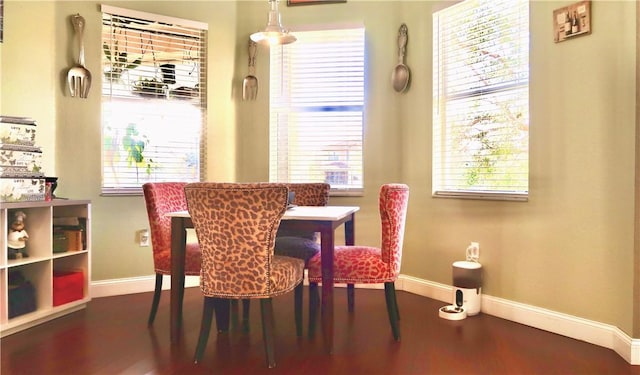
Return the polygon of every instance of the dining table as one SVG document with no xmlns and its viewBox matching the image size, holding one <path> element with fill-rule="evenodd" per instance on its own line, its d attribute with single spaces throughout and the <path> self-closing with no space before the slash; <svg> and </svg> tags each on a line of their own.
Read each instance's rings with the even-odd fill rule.
<svg viewBox="0 0 640 375">
<path fill-rule="evenodd" d="M 296 206 L 286 210 L 280 223 L 280 227 L 293 230 L 300 230 L 316 232 L 320 233 L 321 262 L 322 276 L 321 325 L 324 348 L 327 353 L 331 353 L 333 349 L 334 311 L 333 295 L 334 285 L 333 279 L 335 234 L 337 228 L 344 225 L 344 235 L 345 245 L 354 245 L 355 237 L 355 213 L 359 210 L 359 206 Z M 171 217 L 171 272 L 170 309 L 170 338 L 172 343 L 179 343 L 182 327 L 182 310 L 184 291 L 184 276 L 185 258 L 185 252 L 188 228 L 194 228 L 188 211 L 178 211 L 165 214 Z"/>
</svg>

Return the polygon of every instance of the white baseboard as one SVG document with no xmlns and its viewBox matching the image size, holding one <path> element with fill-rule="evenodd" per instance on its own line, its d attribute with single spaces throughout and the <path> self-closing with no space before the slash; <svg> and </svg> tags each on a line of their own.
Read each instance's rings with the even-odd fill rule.
<svg viewBox="0 0 640 375">
<path fill-rule="evenodd" d="M 590 343 L 613 350 L 632 365 L 640 365 L 640 339 L 633 339 L 617 327 L 610 325 L 558 312 L 483 294 L 481 304 L 481 312 L 490 315 Z M 91 297 L 94 298 L 154 291 L 155 275 L 141 277 L 91 282 Z M 397 289 L 441 301 L 450 303 L 453 289 L 451 286 L 408 276 L 400 275 L 395 284 Z M 187 276 L 185 280 L 185 287 L 199 287 L 199 276 Z M 357 288 L 368 288 L 381 289 L 382 285 L 373 285 L 359 284 Z M 170 288 L 170 277 L 164 277 L 162 290 Z M 437 310 L 432 313 L 437 314 Z"/>
<path fill-rule="evenodd" d="M 155 275 L 149 276 L 107 280 L 95 281 L 91 283 L 91 297 L 95 298 L 112 296 L 139 293 L 154 291 L 155 285 Z M 199 286 L 199 276 L 185 276 L 185 287 L 195 287 Z M 163 280 L 162 290 L 166 290 L 170 289 L 170 276 L 165 276 Z"/>
<path fill-rule="evenodd" d="M 572 338 L 607 348 L 612 349 L 632 365 L 640 365 L 640 339 L 633 339 L 617 327 L 546 309 L 507 300 L 483 294 L 481 302 L 481 312 L 490 315 Z M 451 304 L 452 286 L 401 275 L 398 280 L 401 284 L 396 283 L 398 289 L 449 303 Z"/>
</svg>

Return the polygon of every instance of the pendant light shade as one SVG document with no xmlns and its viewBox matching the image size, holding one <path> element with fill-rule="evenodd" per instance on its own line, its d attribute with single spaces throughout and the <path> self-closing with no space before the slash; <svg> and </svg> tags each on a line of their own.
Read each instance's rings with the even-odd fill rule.
<svg viewBox="0 0 640 375">
<path fill-rule="evenodd" d="M 251 35 L 250 39 L 258 43 L 268 43 L 272 45 L 285 44 L 294 43 L 297 39 L 295 36 L 290 34 L 288 30 L 284 29 L 281 23 L 281 16 L 278 7 L 279 0 L 269 0 L 270 8 L 268 19 L 268 23 L 266 27 L 263 31 L 257 32 Z"/>
</svg>

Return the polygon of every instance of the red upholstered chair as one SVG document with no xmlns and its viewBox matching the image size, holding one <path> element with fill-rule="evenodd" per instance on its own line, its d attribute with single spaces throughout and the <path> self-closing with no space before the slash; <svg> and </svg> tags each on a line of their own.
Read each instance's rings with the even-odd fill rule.
<svg viewBox="0 0 640 375">
<path fill-rule="evenodd" d="M 142 186 L 149 220 L 154 266 L 156 275 L 153 301 L 148 321 L 148 325 L 152 324 L 155 318 L 161 294 L 163 275 L 171 275 L 171 218 L 164 215 L 169 212 L 187 210 L 187 206 L 184 191 L 185 182 L 160 182 L 158 183 L 146 183 Z M 201 253 L 198 243 L 187 243 L 185 258 L 185 275 L 196 276 L 200 275 Z"/>
<path fill-rule="evenodd" d="M 186 186 L 185 191 L 188 207 L 202 252 L 201 288 L 204 295 L 204 306 L 200 333 L 195 356 L 196 363 L 201 360 L 208 340 L 214 309 L 218 324 L 228 324 L 228 308 L 230 299 L 260 299 L 262 316 L 263 336 L 268 367 L 274 367 L 273 330 L 274 319 L 271 298 L 295 290 L 296 304 L 300 303 L 295 313 L 301 314 L 301 298 L 304 262 L 295 258 L 274 255 L 275 236 L 287 207 L 288 187 L 283 184 L 257 183 L 252 184 L 230 183 L 193 183 Z M 299 332 L 300 317 L 296 316 L 296 327 Z"/>
<path fill-rule="evenodd" d="M 334 283 L 345 283 L 349 285 L 363 283 L 384 283 L 386 303 L 393 335 L 396 340 L 400 341 L 399 318 L 399 312 L 396 299 L 394 283 L 398 276 L 400 271 L 404 232 L 409 194 L 409 186 L 402 184 L 386 184 L 381 187 L 379 197 L 379 208 L 382 232 L 381 247 L 359 246 L 336 246 L 334 256 Z M 309 260 L 308 265 L 308 276 L 310 284 L 310 291 L 317 301 L 317 284 L 322 280 L 320 253 Z M 349 305 L 353 307 L 353 294 L 348 292 Z M 311 316 L 315 316 L 315 311 L 317 304 L 312 306 Z"/>
</svg>

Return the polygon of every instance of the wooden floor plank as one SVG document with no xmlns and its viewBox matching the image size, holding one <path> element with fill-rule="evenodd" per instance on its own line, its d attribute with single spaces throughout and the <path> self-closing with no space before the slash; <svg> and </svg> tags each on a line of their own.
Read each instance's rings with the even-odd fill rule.
<svg viewBox="0 0 640 375">
<path fill-rule="evenodd" d="M 211 374 L 344 374 L 355 375 L 398 374 L 640 374 L 640 366 L 632 366 L 612 350 L 482 314 L 457 322 L 447 321 L 438 317 L 438 310 L 444 303 L 405 292 L 397 292 L 400 314 L 401 343 L 395 342 L 392 336 L 382 290 L 357 289 L 355 314 L 347 314 L 346 289 L 336 288 L 334 352 L 330 355 L 325 354 L 320 333 L 310 340 L 306 333 L 308 311 L 305 311 L 305 332 L 302 338 L 296 338 L 293 309 L 293 294 L 274 298 L 276 368 L 268 369 L 265 364 L 258 302 L 252 301 L 249 334 L 244 333 L 239 329 L 219 336 L 213 328 L 202 362 L 196 365 L 193 361 L 202 311 L 202 297 L 198 288 L 188 288 L 185 294 L 184 331 L 180 345 L 170 345 L 168 293 L 164 291 L 154 326 L 148 329 L 146 322 L 152 298 L 152 293 L 145 293 L 93 299 L 86 309 L 6 337 L 0 341 L 1 374 Z M 305 287 L 305 310 L 307 306 L 308 291 Z"/>
</svg>

